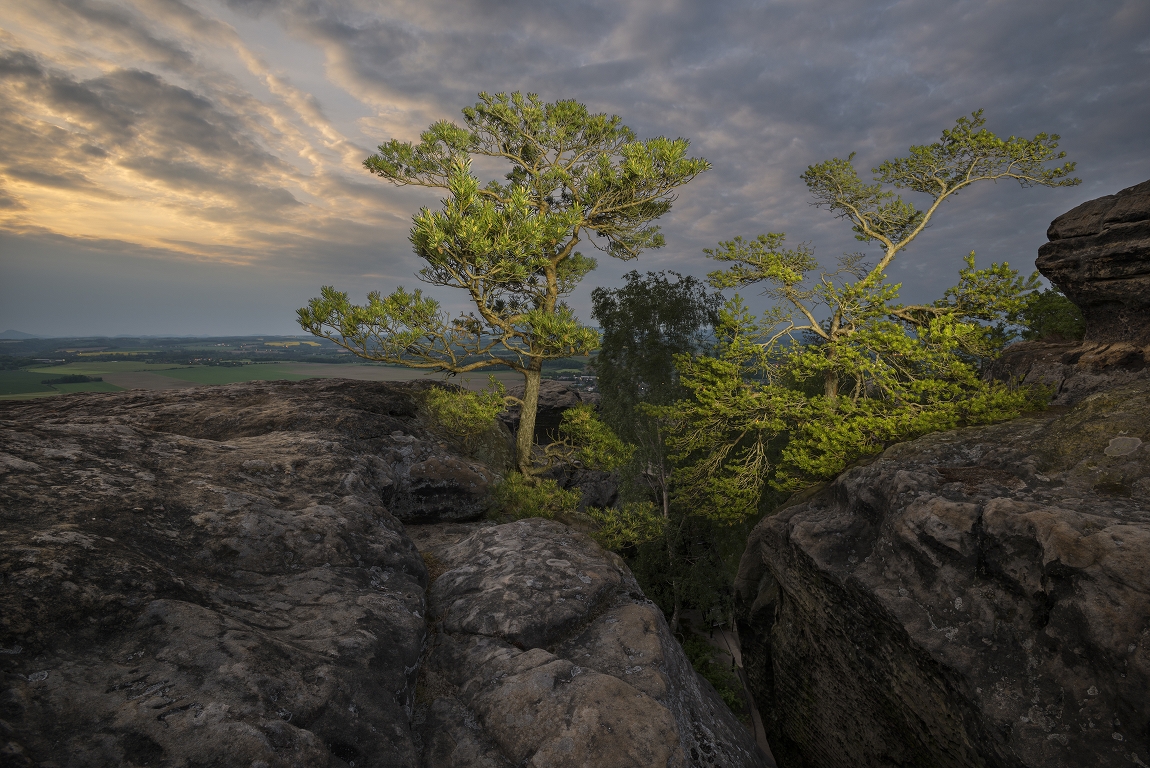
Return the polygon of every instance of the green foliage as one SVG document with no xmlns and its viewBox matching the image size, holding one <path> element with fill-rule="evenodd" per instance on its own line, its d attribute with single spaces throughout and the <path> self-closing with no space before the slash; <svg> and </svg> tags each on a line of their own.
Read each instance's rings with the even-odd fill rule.
<svg viewBox="0 0 1150 768">
<path fill-rule="evenodd" d="M 552 446 L 562 445 L 570 450 L 564 458 L 575 461 L 587 468 L 610 471 L 618 468 L 630 459 L 634 451 L 634 447 L 625 443 L 600 418 L 591 404 L 581 404 L 564 411 L 559 428 L 562 440 Z"/>
<path fill-rule="evenodd" d="M 1017 315 L 1019 323 L 1023 326 L 1022 337 L 1027 340 L 1080 340 L 1084 337 L 1086 328 L 1084 318 L 1080 309 L 1056 288 L 1052 287 L 1048 289 L 1030 294 L 1026 305 Z"/>
<path fill-rule="evenodd" d="M 655 504 L 649 501 L 630 501 L 612 509 L 588 508 L 586 513 L 600 526 L 593 536 L 604 548 L 618 551 L 655 541 L 662 540 L 666 532 L 667 520 Z"/>
<path fill-rule="evenodd" d="M 935 144 L 911 147 L 910 156 L 887 161 L 874 170 L 876 184 L 862 184 L 849 160 L 834 159 L 808 168 L 803 176 L 816 202 L 851 222 L 859 241 L 879 243 L 885 253 L 872 267 L 861 253 L 844 255 L 834 271 L 820 269 L 809 246 L 786 247 L 783 233 L 766 234 L 749 241 L 736 237 L 705 253 L 728 267 L 709 276 L 718 289 L 762 285 L 775 305 L 761 317 L 753 316 L 737 294 L 720 312 L 718 356 L 709 359 L 683 355 L 678 362 L 682 383 L 692 395 L 672 405 L 652 409 L 667 425 L 676 468 L 675 481 L 686 501 L 716 520 L 734 522 L 754 512 L 766 486 L 786 492 L 835 475 L 852 462 L 891 443 L 958 426 L 1000 421 L 1041 405 L 1042 393 L 981 381 L 979 367 L 997 355 L 1012 334 L 1011 323 L 1030 306 L 1038 275 L 1023 278 L 1005 263 L 978 270 L 972 252 L 959 272 L 959 282 L 928 306 L 899 303 L 900 285 L 887 282 L 885 268 L 926 226 L 942 201 L 974 182 L 1012 178 L 1024 186 L 1071 186 L 1072 163 L 1049 169 L 1044 163 L 1061 158 L 1055 136 L 999 139 L 982 127 L 981 111 L 962 119 Z M 883 183 L 925 194 L 932 202 L 922 211 L 883 188 Z"/>
<path fill-rule="evenodd" d="M 487 388 L 479 392 L 442 387 L 433 387 L 424 394 L 424 403 L 435 420 L 449 432 L 469 445 L 478 437 L 493 427 L 496 418 L 505 409 L 505 388 L 492 377 Z"/>
<path fill-rule="evenodd" d="M 598 344 L 598 333 L 580 323 L 564 300 L 597 263 L 575 249 L 582 240 L 615 258 L 632 259 L 645 249 L 661 247 L 664 239 L 653 222 L 671 208 L 675 190 L 710 167 L 704 159 L 687 157 L 688 141 L 661 137 L 640 141 L 618 116 L 590 113 L 584 105 L 571 100 L 543 103 L 536 95 L 480 93 L 478 103 L 463 110 L 464 126 L 441 120 L 429 127 L 415 144 L 391 140 L 365 161 L 365 168 L 392 183 L 443 189 L 448 193 L 439 210 L 422 209 L 414 218 L 410 238 L 416 253 L 427 263 L 418 276 L 425 283 L 467 291 L 475 310 L 449 319 L 435 300 L 401 287 L 385 298 L 373 292 L 364 306 L 353 305 L 345 294 L 329 287 L 298 312 L 300 326 L 365 358 L 458 373 L 502 365 L 524 374 L 527 382 L 537 382 L 544 360 L 589 354 Z M 530 472 L 535 403 L 524 401 L 517 446 L 521 471 Z M 471 172 L 473 157 L 500 159 L 510 166 L 504 178 L 482 182 Z"/>
<path fill-rule="evenodd" d="M 708 643 L 706 639 L 697 633 L 690 632 L 682 642 L 682 646 L 694 669 L 710 682 L 724 702 L 736 715 L 743 715 L 746 707 L 742 685 L 735 673 L 723 665 L 715 658 L 716 649 Z"/>
<path fill-rule="evenodd" d="M 514 520 L 530 517 L 539 517 L 551 519 L 558 515 L 575 513 L 581 494 L 578 489 L 563 489 L 553 480 L 527 477 L 519 473 L 509 473 L 505 479 L 494 488 L 492 498 L 491 517 Z"/>
<path fill-rule="evenodd" d="M 845 160 L 836 158 L 808 167 L 802 176 L 817 204 L 850 221 L 858 241 L 880 243 L 886 252 L 878 267 L 880 274 L 897 251 L 909 244 L 926 227 L 941 202 L 976 182 L 1012 179 L 1024 187 L 1039 186 L 1057 187 L 1077 185 L 1081 180 L 1070 176 L 1076 165 L 1072 162 L 1049 168 L 1047 163 L 1065 158 L 1066 153 L 1057 151 L 1059 136 L 1039 133 L 1032 140 L 1011 136 L 1003 140 L 984 128 L 982 109 L 968 117 L 960 117 L 953 128 L 943 131 L 940 141 L 928 145 L 912 146 L 908 156 L 885 161 L 873 170 L 875 184 L 866 184 L 860 179 L 852 163 L 853 153 Z M 883 184 L 927 195 L 931 201 L 923 211 L 883 186 Z"/>
</svg>

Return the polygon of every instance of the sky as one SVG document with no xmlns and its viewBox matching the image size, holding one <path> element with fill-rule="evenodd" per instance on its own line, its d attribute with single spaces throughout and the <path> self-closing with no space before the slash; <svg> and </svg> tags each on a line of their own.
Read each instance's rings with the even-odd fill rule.
<svg viewBox="0 0 1150 768">
<path fill-rule="evenodd" d="M 825 263 L 860 248 L 845 223 L 811 204 L 800 175 L 808 165 L 854 152 L 860 173 L 937 138 L 956 118 L 984 108 L 988 129 L 1002 136 L 1056 133 L 1083 183 L 1078 187 L 1021 189 L 1016 183 L 984 184 L 944 204 L 933 224 L 888 271 L 909 301 L 932 300 L 954 282 L 963 256 L 974 249 L 981 265 L 1004 260 L 1029 273 L 1051 219 L 1080 203 L 1150 179 L 1150 4 L 1143 0 L 894 0 L 768 0 L 24 0 L 2 0 L 0 15 L 0 327 L 49 336 L 299 334 L 294 311 L 329 283 L 360 299 L 369 291 L 420 287 L 414 276 L 420 265 L 407 239 L 412 214 L 441 197 L 430 190 L 394 187 L 363 170 L 362 161 L 387 139 L 413 140 L 434 120 L 456 120 L 481 92 L 533 91 L 546 100 L 577 99 L 594 111 L 619 115 L 641 137 L 685 137 L 714 167 L 685 187 L 662 225 L 667 245 L 624 264 L 604 257 L 570 302 L 588 320 L 592 287 L 618 285 L 624 272 L 670 269 L 701 276 L 712 268 L 701 251 L 733 236 L 785 231 L 789 243 L 808 242 Z M 464 308 L 459 296 L 439 288 L 434 293 L 451 312 Z"/>
</svg>

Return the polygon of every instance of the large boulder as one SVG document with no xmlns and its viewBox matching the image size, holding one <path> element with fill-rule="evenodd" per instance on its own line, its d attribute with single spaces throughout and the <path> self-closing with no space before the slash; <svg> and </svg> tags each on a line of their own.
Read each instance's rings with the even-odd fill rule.
<svg viewBox="0 0 1150 768">
<path fill-rule="evenodd" d="M 784 766 L 1113 766 L 1150 765 L 1150 382 L 1142 381 L 1090 395 L 1071 408 L 1009 423 L 937 434 L 892 447 L 867 466 L 857 466 L 763 520 L 751 535 L 736 584 L 744 663 L 776 757 Z"/>
<path fill-rule="evenodd" d="M 0 754 L 3 765 L 411 766 L 420 756 L 409 725 L 425 625 L 426 567 L 401 525 L 381 501 L 404 483 L 397 472 L 431 436 L 419 430 L 410 387 L 352 382 L 280 382 L 161 392 L 85 395 L 0 405 Z M 474 495 L 468 487 L 455 493 L 462 500 Z"/>
<path fill-rule="evenodd" d="M 1150 180 L 1108 196 L 1091 200 L 1056 218 L 1048 229 L 1049 242 L 1040 248 L 1036 267 L 1082 310 L 1087 325 L 1084 342 L 1029 341 L 1011 345 L 986 371 L 988 378 L 1048 387 L 1052 392 L 1052 406 L 1072 405 L 1090 394 L 1150 377 L 1150 185 Z"/>
<path fill-rule="evenodd" d="M 708 683 L 694 672 L 658 608 L 645 599 L 626 566 L 583 535 L 552 521 L 533 519 L 502 525 L 461 529 L 456 537 L 445 537 L 441 526 L 411 534 L 431 561 L 434 580 L 428 601 L 434 631 L 419 691 L 416 716 L 426 767 L 525 766 L 556 768 L 586 766 L 766 766 L 774 764 L 757 747 L 751 733 L 739 723 Z"/>
<path fill-rule="evenodd" d="M 1087 324 L 1086 341 L 1103 344 L 1122 343 L 1143 347 L 1150 345 L 1150 180 L 1116 193 L 1086 202 L 1054 220 L 1047 231 L 1049 242 L 1040 248 L 1036 267 L 1082 309 Z"/>
<path fill-rule="evenodd" d="M 654 607 L 647 602 L 620 561 L 558 523 L 533 521 L 492 529 L 486 522 L 419 525 L 422 556 L 401 521 L 468 519 L 480 514 L 497 471 L 475 458 L 483 443 L 463 446 L 428 420 L 420 407 L 421 385 L 338 381 L 253 383 L 172 391 L 74 395 L 0 406 L 0 766 L 475 766 L 584 764 L 646 766 L 665 757 L 674 765 L 764 765 L 749 735 L 691 668 Z M 428 568 L 437 578 L 435 631 L 428 627 Z M 496 429 L 487 448 L 497 459 L 508 435 Z"/>
</svg>

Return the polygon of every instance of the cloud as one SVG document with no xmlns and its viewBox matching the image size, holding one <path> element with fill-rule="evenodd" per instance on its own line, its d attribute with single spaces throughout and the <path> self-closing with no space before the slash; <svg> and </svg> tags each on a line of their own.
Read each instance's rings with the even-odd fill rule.
<svg viewBox="0 0 1150 768">
<path fill-rule="evenodd" d="M 49 232 L 78 243 L 100 238 L 134 245 L 154 259 L 208 259 L 318 277 L 328 274 L 386 290 L 393 286 L 362 275 L 387 275 L 410 282 L 416 265 L 406 239 L 411 214 L 440 195 L 370 179 L 359 165 L 372 146 L 393 137 L 410 140 L 435 119 L 455 119 L 479 91 L 533 90 L 548 99 L 577 98 L 596 111 L 620 114 L 641 136 L 684 136 L 715 168 L 687 187 L 662 223 L 669 246 L 630 265 L 605 260 L 573 302 L 585 316 L 591 283 L 610 283 L 626 270 L 668 267 L 700 275 L 708 269 L 700 250 L 730 236 L 785 230 L 791 242 L 810 241 L 827 261 L 859 247 L 843 223 L 810 206 L 799 174 L 811 163 L 856 151 L 860 172 L 936 137 L 957 117 L 985 107 L 990 129 L 1003 134 L 1058 133 L 1085 182 L 1079 189 L 1025 191 L 1009 185 L 989 186 L 954 199 L 894 270 L 912 299 L 931 298 L 951 281 L 965 252 L 1029 268 L 1049 220 L 1077 203 L 1150 178 L 1144 126 L 1150 124 L 1149 7 L 1143 0 L 1052 0 L 1038 7 L 1024 0 L 973 0 L 944 4 L 922 0 L 831 0 L 816 5 L 802 0 L 473 0 L 225 0 L 16 0 L 0 10 L 0 227 L 11 233 Z"/>
</svg>

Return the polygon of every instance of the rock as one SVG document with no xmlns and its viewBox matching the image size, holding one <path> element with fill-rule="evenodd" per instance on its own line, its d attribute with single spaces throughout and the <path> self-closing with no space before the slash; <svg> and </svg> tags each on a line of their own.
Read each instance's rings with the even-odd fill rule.
<svg viewBox="0 0 1150 768">
<path fill-rule="evenodd" d="M 1086 341 L 1102 344 L 1125 343 L 1140 347 L 1150 346 L 1150 180 L 1116 193 L 1086 202 L 1054 220 L 1047 231 L 1049 242 L 1040 248 L 1036 267 L 1082 309 L 1086 322 Z"/>
<path fill-rule="evenodd" d="M 1113 343 L 1024 341 L 1007 346 L 999 359 L 993 362 L 986 372 L 986 378 L 1048 387 L 1052 393 L 1050 404 L 1054 406 L 1071 406 L 1091 394 L 1150 378 L 1150 368 L 1146 365 L 1150 357 L 1150 345 L 1141 348 L 1127 343 Z"/>
<path fill-rule="evenodd" d="M 1002 424 L 941 433 L 892 447 L 868 465 L 855 467 L 763 520 L 752 533 L 736 583 L 743 657 L 776 759 L 787 766 L 1108 766 L 1150 764 L 1150 455 L 1150 382 L 1142 381 L 1086 396 L 1075 407 Z"/>
<path fill-rule="evenodd" d="M 263 382 L 162 392 L 66 395 L 48 400 L 0 403 L 0 765 L 363 766 L 650 765 L 649 759 L 683 765 L 762 765 L 745 730 L 690 668 L 657 610 L 645 600 L 622 563 L 559 524 L 533 521 L 507 526 L 449 521 L 476 516 L 495 473 L 427 419 L 419 407 L 420 385 L 341 381 Z M 435 577 L 442 587 L 434 644 L 428 641 L 427 584 Z M 394 509 L 409 520 L 450 520 L 418 526 L 422 557 Z"/>
<path fill-rule="evenodd" d="M 409 389 L 378 383 L 302 382 L 248 384 L 167 392 L 84 395 L 0 405 L 3 452 L 0 483 L 0 669 L 0 743 L 8 742 L 6 764 L 130 765 L 408 766 L 419 760 L 408 722 L 425 626 L 426 568 L 400 523 L 380 502 L 401 480 L 390 457 L 400 447 L 421 451 L 426 435 L 397 443 L 391 434 L 412 432 L 414 411 Z"/>
<path fill-rule="evenodd" d="M 706 681 L 696 675 L 657 608 L 644 597 L 624 564 L 585 536 L 555 522 L 533 519 L 502 525 L 459 530 L 462 539 L 453 544 L 438 525 L 430 535 L 414 529 L 412 535 L 440 572 L 430 590 L 429 609 L 435 628 L 421 684 L 416 718 L 423 741 L 425 766 L 772 766 Z"/>
</svg>

